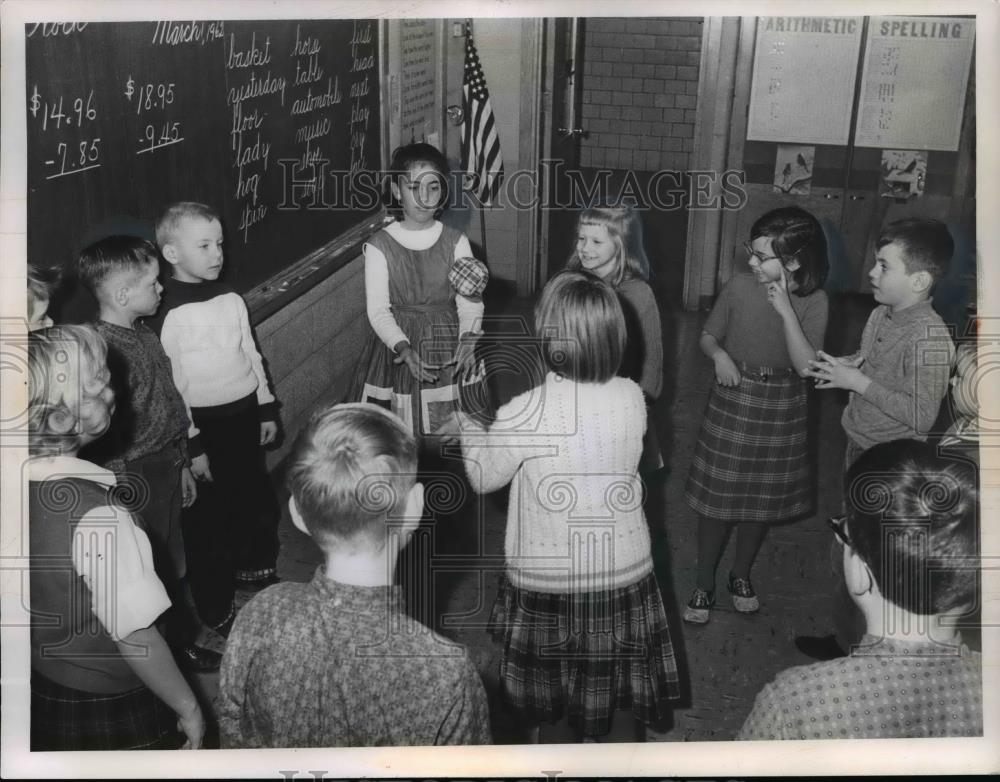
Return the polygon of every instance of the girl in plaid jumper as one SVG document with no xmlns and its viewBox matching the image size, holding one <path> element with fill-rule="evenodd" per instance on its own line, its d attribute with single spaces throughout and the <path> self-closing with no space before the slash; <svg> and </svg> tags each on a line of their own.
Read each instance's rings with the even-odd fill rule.
<svg viewBox="0 0 1000 782">
<path fill-rule="evenodd" d="M 715 570 L 732 527 L 737 526 L 735 558 L 727 582 L 737 612 L 755 613 L 760 605 L 748 575 L 770 524 L 806 516 L 811 507 L 813 483 L 807 448 L 807 400 L 804 373 L 823 342 L 828 312 L 827 296 L 821 289 L 828 270 L 825 236 L 814 216 L 794 206 L 770 211 L 754 223 L 746 247 L 750 272 L 736 275 L 724 286 L 704 327 L 699 346 L 715 365 L 716 383 L 712 389 L 685 489 L 686 500 L 699 513 L 697 581 L 683 618 L 692 623 L 705 624 L 715 600 Z"/>
<path fill-rule="evenodd" d="M 549 371 L 544 382 L 501 407 L 488 431 L 468 418 L 461 418 L 462 447 L 470 482 L 479 493 L 511 485 L 505 543 L 506 574 L 490 619 L 490 632 L 503 646 L 500 674 L 505 700 L 530 724 L 541 725 L 540 741 L 560 742 L 609 736 L 614 740 L 637 740 L 642 723 L 656 723 L 666 716 L 667 701 L 678 696 L 678 675 L 664 608 L 653 570 L 648 529 L 642 509 L 642 488 L 637 473 L 646 419 L 642 392 L 632 380 L 615 376 L 626 346 L 625 320 L 613 289 L 590 272 L 564 270 L 548 283 L 536 308 L 535 323 L 543 359 Z"/>
</svg>

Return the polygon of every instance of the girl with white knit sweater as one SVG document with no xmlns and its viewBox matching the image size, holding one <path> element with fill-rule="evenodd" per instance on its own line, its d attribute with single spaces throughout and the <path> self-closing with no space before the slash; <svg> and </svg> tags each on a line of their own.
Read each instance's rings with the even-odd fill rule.
<svg viewBox="0 0 1000 782">
<path fill-rule="evenodd" d="M 563 271 L 548 283 L 535 310 L 535 326 L 547 374 L 542 383 L 500 407 L 495 421 L 486 431 L 468 417 L 460 416 L 463 455 L 471 484 L 480 492 L 491 492 L 511 483 L 505 544 L 506 574 L 490 619 L 490 633 L 504 646 L 500 673 L 505 700 L 530 724 L 540 726 L 539 741 L 641 740 L 643 723 L 658 723 L 666 714 L 668 700 L 678 697 L 678 674 L 663 604 L 653 570 L 648 529 L 642 510 L 642 488 L 637 473 L 647 418 L 642 391 L 633 380 L 616 376 L 625 349 L 626 327 L 619 300 L 609 285 L 588 271 Z"/>
</svg>

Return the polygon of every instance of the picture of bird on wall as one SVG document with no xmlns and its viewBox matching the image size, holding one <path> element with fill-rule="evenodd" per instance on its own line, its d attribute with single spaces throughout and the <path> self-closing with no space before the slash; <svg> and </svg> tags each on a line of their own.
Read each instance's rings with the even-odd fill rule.
<svg viewBox="0 0 1000 782">
<path fill-rule="evenodd" d="M 923 196 L 925 186 L 927 167 L 927 155 L 926 151 L 901 150 L 882 150 L 880 195 L 885 198 L 906 199 Z"/>
<path fill-rule="evenodd" d="M 773 188 L 774 192 L 799 195 L 806 195 L 810 193 L 815 151 L 815 146 L 795 145 L 779 145 L 777 151 Z"/>
</svg>

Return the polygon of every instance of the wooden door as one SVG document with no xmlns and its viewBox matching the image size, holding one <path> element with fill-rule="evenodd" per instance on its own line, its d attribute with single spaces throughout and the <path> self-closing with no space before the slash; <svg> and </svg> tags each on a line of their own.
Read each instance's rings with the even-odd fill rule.
<svg viewBox="0 0 1000 782">
<path fill-rule="evenodd" d="M 585 130 L 579 123 L 581 112 L 580 80 L 583 70 L 583 19 L 556 18 L 546 20 L 544 39 L 543 76 L 544 91 L 542 105 L 541 191 L 545 200 L 539 214 L 540 230 L 540 288 L 555 273 L 563 268 L 572 251 L 575 240 L 575 223 L 578 206 L 570 203 L 571 190 L 566 172 L 580 170 L 580 139 Z"/>
</svg>

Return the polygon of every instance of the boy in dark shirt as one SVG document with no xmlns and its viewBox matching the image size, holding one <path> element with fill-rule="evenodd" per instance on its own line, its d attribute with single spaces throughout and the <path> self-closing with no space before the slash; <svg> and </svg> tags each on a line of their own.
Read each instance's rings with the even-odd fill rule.
<svg viewBox="0 0 1000 782">
<path fill-rule="evenodd" d="M 199 481 L 199 499 L 182 518 L 194 596 L 200 614 L 215 628 L 232 623 L 236 587 L 254 592 L 277 581 L 278 527 L 280 508 L 265 464 L 264 447 L 273 442 L 277 434 L 277 404 L 266 375 L 242 297 L 219 278 L 224 265 L 223 232 L 219 216 L 208 206 L 194 202 L 178 202 L 168 207 L 156 222 L 156 238 L 171 273 L 164 281 L 166 302 L 149 324 L 159 336 L 170 362 L 175 384 L 191 411 L 192 426 L 189 444 L 193 474 Z"/>
<path fill-rule="evenodd" d="M 119 475 L 119 500 L 137 515 L 153 546 L 155 570 L 171 593 L 181 662 L 196 670 L 216 670 L 222 655 L 203 646 L 211 635 L 196 616 L 186 578 L 186 562 L 180 522 L 181 509 L 194 503 L 197 492 L 186 447 L 190 415 L 173 382 L 169 360 L 155 334 L 139 319 L 153 315 L 160 304 L 159 257 L 154 244 L 134 236 L 109 236 L 85 247 L 78 261 L 79 278 L 97 299 L 100 310 L 96 328 L 108 344 L 108 363 L 118 403 L 110 431 L 88 455 Z"/>
</svg>

